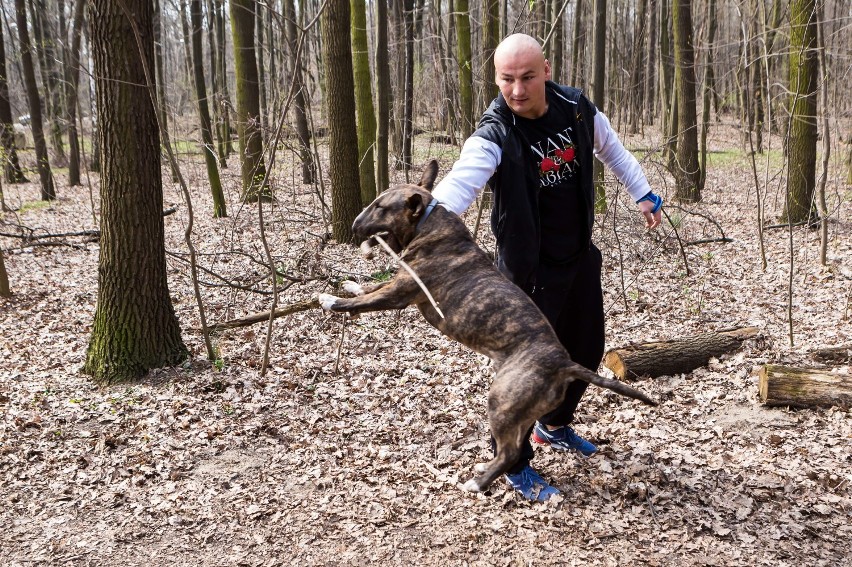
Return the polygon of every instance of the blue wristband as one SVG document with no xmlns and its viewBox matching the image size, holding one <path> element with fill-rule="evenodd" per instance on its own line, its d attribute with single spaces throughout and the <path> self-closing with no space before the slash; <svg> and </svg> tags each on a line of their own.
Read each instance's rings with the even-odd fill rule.
<svg viewBox="0 0 852 567">
<path fill-rule="evenodd" d="M 650 191 L 646 195 L 638 200 L 636 204 L 646 201 L 650 201 L 654 203 L 654 206 L 650 212 L 653 214 L 659 211 L 663 203 L 663 199 L 659 196 Z"/>
</svg>

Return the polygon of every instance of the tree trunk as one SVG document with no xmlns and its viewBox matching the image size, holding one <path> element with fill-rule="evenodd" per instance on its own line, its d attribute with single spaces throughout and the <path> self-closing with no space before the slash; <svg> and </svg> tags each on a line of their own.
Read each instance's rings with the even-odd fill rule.
<svg viewBox="0 0 852 567">
<path fill-rule="evenodd" d="M 499 91 L 496 85 L 494 64 L 493 59 L 496 48 L 499 43 L 500 7 L 498 0 L 483 0 L 483 14 L 482 43 L 483 61 L 481 73 L 483 85 L 481 107 L 485 110 L 497 95 Z M 551 65 L 554 70 L 553 76 L 555 81 L 559 79 L 556 70 L 561 69 L 561 60 L 557 56 L 557 41 L 559 42 L 558 49 L 561 55 L 561 48 L 562 34 L 557 37 L 555 33 L 553 40 L 554 48 L 550 57 Z"/>
<path fill-rule="evenodd" d="M 711 88 L 713 60 L 713 48 L 717 24 L 717 20 L 715 12 L 715 0 L 708 0 L 707 19 L 708 23 L 706 53 L 705 58 L 705 72 L 702 93 L 702 113 L 700 147 L 700 163 L 699 186 L 702 191 L 706 182 L 707 144 L 707 140 L 710 120 L 711 100 Z"/>
<path fill-rule="evenodd" d="M 74 13 L 72 21 L 72 38 L 70 50 L 66 50 L 65 88 L 68 122 L 69 162 L 69 186 L 75 186 L 80 185 L 80 149 L 77 125 L 77 112 L 80 64 L 79 59 L 83 20 L 86 0 L 76 0 L 74 7 Z"/>
<path fill-rule="evenodd" d="M 45 95 L 43 100 L 46 112 L 47 123 L 54 152 L 54 160 L 59 167 L 67 166 L 67 158 L 63 143 L 62 113 L 61 94 L 60 90 L 62 78 L 56 64 L 57 59 L 55 35 L 47 18 L 49 11 L 45 0 L 30 0 L 30 6 L 32 13 L 32 28 L 35 41 L 34 47 L 38 55 L 39 63 Z"/>
<path fill-rule="evenodd" d="M 630 98 L 630 130 L 633 134 L 638 132 L 643 118 L 642 113 L 644 106 L 644 67 L 642 58 L 644 54 L 646 20 L 647 0 L 638 0 L 637 13 L 634 25 L 632 49 L 633 53 L 630 76 L 630 84 L 628 90 Z"/>
<path fill-rule="evenodd" d="M 467 138 L 474 132 L 473 103 L 472 65 L 471 56 L 471 32 L 469 4 L 468 0 L 455 0 L 455 13 L 457 40 L 457 59 L 459 67 L 460 122 L 463 137 Z"/>
<path fill-rule="evenodd" d="M 596 106 L 603 111 L 606 103 L 605 79 L 606 75 L 606 24 L 607 0 L 595 0 L 594 5 L 595 14 L 594 27 L 594 46 L 592 95 Z M 600 161 L 594 159 L 593 172 L 595 183 L 595 213 L 605 213 L 607 208 L 603 166 Z"/>
<path fill-rule="evenodd" d="M 357 155 L 353 150 L 358 144 L 355 119 L 354 85 L 350 37 L 350 12 L 348 0 L 329 0 L 321 17 L 323 59 L 326 67 L 325 73 L 328 113 L 329 137 L 329 155 L 334 156 L 329 165 L 329 176 L 332 188 L 332 232 L 334 239 L 341 243 L 349 242 L 352 238 L 351 225 L 361 209 L 361 202 Z"/>
<path fill-rule="evenodd" d="M 664 156 L 668 162 L 672 162 L 676 146 L 675 142 L 676 138 L 677 128 L 673 123 L 672 117 L 676 115 L 676 109 L 673 85 L 674 81 L 673 64 L 673 55 L 671 41 L 671 22 L 670 17 L 672 0 L 660 0 L 659 48 L 660 70 L 659 76 L 660 82 L 660 116 L 665 139 Z"/>
<path fill-rule="evenodd" d="M 230 115 L 231 107 L 227 69 L 227 59 L 226 55 L 227 41 L 226 27 L 224 15 L 224 0 L 213 0 L 215 15 L 218 57 L 218 83 L 222 86 L 216 103 L 220 106 L 221 120 L 219 126 L 221 130 L 219 153 L 220 163 L 224 164 L 227 157 L 233 153 Z"/>
<path fill-rule="evenodd" d="M 41 103 L 36 80 L 34 65 L 27 26 L 27 21 L 25 0 L 15 0 L 20 47 L 20 53 L 23 72 L 23 77 L 26 88 L 29 106 L 30 122 L 32 131 L 41 186 L 41 200 L 52 200 L 56 198 L 53 175 L 50 166 L 42 119 Z"/>
<path fill-rule="evenodd" d="M 170 299 L 166 271 L 159 131 L 150 89 L 145 85 L 153 85 L 154 55 L 153 51 L 152 2 L 145 0 L 125 0 L 121 3 L 104 0 L 91 0 L 91 30 L 98 98 L 97 102 L 99 131 L 105 155 L 101 180 L 101 224 L 98 301 L 84 371 L 104 385 L 138 378 L 152 368 L 181 363 L 188 355 Z"/>
<path fill-rule="evenodd" d="M 376 136 L 376 121 L 373 107 L 368 45 L 367 40 L 366 4 L 365 0 L 351 0 L 350 5 L 352 21 L 351 26 L 352 32 L 353 74 L 355 89 L 357 120 L 359 174 L 361 193 L 361 202 L 365 206 L 373 201 L 376 196 L 376 185 L 374 159 L 374 151 Z"/>
<path fill-rule="evenodd" d="M 415 42 L 414 7 L 414 0 L 403 0 L 404 12 L 403 16 L 404 24 L 404 57 L 403 112 L 402 155 L 400 164 L 407 177 L 412 164 L 412 149 L 414 118 L 414 97 L 413 93 L 414 83 L 414 56 Z"/>
<path fill-rule="evenodd" d="M 643 86 L 644 90 L 644 108 L 643 110 L 645 123 L 653 125 L 655 117 L 656 92 L 655 87 L 657 79 L 657 67 L 656 56 L 658 30 L 657 25 L 657 0 L 649 0 L 648 11 L 648 51 L 645 63 L 645 82 Z"/>
<path fill-rule="evenodd" d="M 299 40 L 296 22 L 297 16 L 293 0 L 284 0 L 286 27 L 286 37 L 289 48 L 291 80 L 295 83 L 294 88 L 295 92 L 294 105 L 296 135 L 298 139 L 299 153 L 302 169 L 302 183 L 312 183 L 314 179 L 314 172 L 313 155 L 310 148 L 311 138 L 311 132 L 308 126 L 306 110 L 306 101 L 304 79 L 304 73 L 302 62 L 304 46 L 301 53 L 297 53 Z"/>
<path fill-rule="evenodd" d="M 14 127 L 9 96 L 7 68 L 4 39 L 2 26 L 0 26 L 0 145 L 2 145 L 2 154 L 5 183 L 23 183 L 28 181 L 24 175 L 20 165 L 14 141 Z"/>
<path fill-rule="evenodd" d="M 786 406 L 808 408 L 837 406 L 847 408 L 852 406 L 852 375 L 831 374 L 821 370 L 771 365 L 766 365 L 761 369 L 759 377 L 759 393 L 761 401 L 768 406 Z"/>
<path fill-rule="evenodd" d="M 0 297 L 4 297 L 6 298 L 11 297 L 11 293 L 9 281 L 7 272 L 5 267 L 4 258 L 2 250 L 0 250 Z"/>
<path fill-rule="evenodd" d="M 164 19 L 161 8 L 161 0 L 154 0 L 153 7 L 154 11 L 153 20 L 155 59 L 156 74 L 159 126 L 163 135 L 162 137 L 167 139 L 168 127 L 168 119 L 166 95 L 165 68 L 165 62 L 163 48 L 163 35 L 162 31 Z M 177 182 L 179 177 L 177 171 L 170 162 L 169 166 L 171 173 L 171 178 L 173 182 Z"/>
<path fill-rule="evenodd" d="M 586 41 L 586 29 L 583 23 L 585 15 L 584 7 L 589 0 L 576 0 L 574 11 L 575 9 L 572 43 L 572 56 L 570 82 L 574 85 L 581 87 L 587 83 L 588 79 L 585 73 L 585 60 L 584 56 Z M 599 101 L 602 105 L 604 101 Z"/>
<path fill-rule="evenodd" d="M 254 37 L 256 0 L 231 0 L 230 4 L 236 84 L 236 116 L 239 140 L 243 202 L 256 202 L 259 198 L 270 198 L 268 186 L 261 186 L 266 175 L 266 170 L 262 151 L 263 147 L 260 116 L 260 91 Z"/>
<path fill-rule="evenodd" d="M 744 339 L 753 337 L 758 333 L 755 327 L 748 327 L 725 331 L 706 333 L 674 340 L 639 344 L 608 351 L 604 358 L 604 365 L 615 373 L 619 379 L 647 376 L 653 378 L 660 376 L 687 373 L 706 364 L 713 357 L 717 357 L 738 348 Z"/>
<path fill-rule="evenodd" d="M 265 46 L 263 18 L 261 10 L 267 4 L 260 2 L 255 2 L 255 48 L 258 77 L 258 87 L 260 107 L 260 129 L 263 145 L 266 145 L 269 129 L 269 125 L 267 120 L 269 115 L 267 98 L 268 88 L 268 82 L 266 76 L 266 60 L 265 55 L 266 51 Z"/>
<path fill-rule="evenodd" d="M 190 9 L 193 60 L 192 65 L 200 122 L 202 139 L 202 151 L 204 155 L 213 202 L 213 218 L 227 217 L 226 205 L 218 168 L 216 150 L 213 135 L 206 88 L 203 65 L 202 27 L 203 25 L 201 0 L 191 0 Z"/>
<path fill-rule="evenodd" d="M 377 189 L 380 193 L 389 187 L 388 141 L 391 97 L 388 34 L 388 24 L 387 3 L 379 0 L 376 4 L 376 54 L 375 58 L 377 117 L 376 146 L 376 181 Z"/>
<path fill-rule="evenodd" d="M 672 18 L 674 34 L 675 82 L 677 90 L 678 128 L 677 154 L 674 173 L 676 185 L 675 190 L 675 199 L 685 202 L 697 202 L 701 200 L 701 188 L 699 184 L 700 169 L 698 158 L 698 138 L 697 131 L 695 73 L 691 9 L 691 0 L 673 0 Z"/>
<path fill-rule="evenodd" d="M 791 97 L 791 123 L 789 128 L 787 182 L 787 198 L 782 219 L 792 224 L 809 221 L 814 215 L 813 201 L 815 186 L 817 127 L 816 122 L 816 95 L 818 87 L 817 75 L 815 11 L 814 0 L 792 0 L 790 8 L 791 33 L 789 63 L 789 77 Z"/>
</svg>

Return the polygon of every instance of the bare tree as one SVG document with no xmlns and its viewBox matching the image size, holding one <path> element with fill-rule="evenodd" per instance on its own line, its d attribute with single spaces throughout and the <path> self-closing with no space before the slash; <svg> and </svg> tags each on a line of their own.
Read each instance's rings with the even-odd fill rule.
<svg viewBox="0 0 852 567">
<path fill-rule="evenodd" d="M 351 33 L 356 109 L 357 117 L 358 157 L 361 193 L 361 201 L 365 206 L 374 200 L 376 195 L 376 184 L 374 160 L 374 153 L 376 134 L 376 122 L 373 106 L 366 24 L 366 0 L 351 0 L 350 4 L 351 12 Z"/>
<path fill-rule="evenodd" d="M 7 183 L 18 183 L 27 182 L 20 165 L 14 141 L 14 131 L 9 94 L 7 74 L 7 66 L 2 26 L 0 26 L 0 144 L 2 144 L 3 158 L 4 178 Z"/>
<path fill-rule="evenodd" d="M 694 54 L 691 9 L 691 0 L 673 0 L 672 16 L 674 36 L 675 72 L 675 83 L 677 91 L 678 124 L 677 154 L 674 173 L 676 184 L 675 198 L 686 202 L 701 201 L 700 170 L 698 159 L 698 148 Z"/>
<path fill-rule="evenodd" d="M 43 124 L 41 109 L 41 101 L 37 85 L 31 46 L 27 26 L 27 20 L 25 0 L 15 0 L 23 77 L 27 93 L 31 125 L 41 186 L 41 200 L 51 200 L 56 198 L 53 175 L 50 166 Z"/>
<path fill-rule="evenodd" d="M 97 85 L 99 133 L 105 156 L 101 180 L 101 223 L 98 300 L 84 371 L 103 385 L 135 379 L 152 368 L 179 363 L 188 356 L 170 298 L 166 272 L 164 223 L 162 212 L 163 195 L 160 167 L 160 142 L 156 109 L 152 98 L 154 68 L 152 4 L 149 0 L 91 0 L 91 32 Z"/>
<path fill-rule="evenodd" d="M 332 236 L 339 242 L 349 242 L 352 238 L 351 225 L 362 207 L 361 202 L 357 155 L 353 150 L 358 144 L 355 120 L 354 84 L 350 40 L 350 15 L 349 0 L 329 0 L 321 17 L 323 47 L 323 57 L 326 67 L 326 84 L 329 132 L 329 153 L 333 157 L 329 165 L 329 175 L 332 186 Z"/>
<path fill-rule="evenodd" d="M 227 216 L 226 204 L 219 173 L 215 145 L 213 135 L 203 68 L 202 29 L 202 11 L 201 0 L 191 0 L 190 9 L 190 14 L 192 30 L 192 51 L 193 57 L 192 64 L 199 116 L 201 124 L 202 148 L 206 165 L 213 201 L 213 216 L 218 218 Z"/>
</svg>

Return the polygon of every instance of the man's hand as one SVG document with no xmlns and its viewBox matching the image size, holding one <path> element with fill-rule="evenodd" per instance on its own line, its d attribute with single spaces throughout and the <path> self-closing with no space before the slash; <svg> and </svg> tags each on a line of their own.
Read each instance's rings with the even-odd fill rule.
<svg viewBox="0 0 852 567">
<path fill-rule="evenodd" d="M 664 200 L 659 196 L 650 191 L 636 202 L 646 219 L 646 228 L 653 229 L 660 225 L 662 213 L 661 208 Z"/>
<path fill-rule="evenodd" d="M 643 201 L 638 204 L 640 210 L 646 220 L 646 228 L 653 229 L 661 224 L 662 210 L 659 208 L 656 212 L 652 212 L 655 206 L 654 202 L 648 201 Z"/>
</svg>

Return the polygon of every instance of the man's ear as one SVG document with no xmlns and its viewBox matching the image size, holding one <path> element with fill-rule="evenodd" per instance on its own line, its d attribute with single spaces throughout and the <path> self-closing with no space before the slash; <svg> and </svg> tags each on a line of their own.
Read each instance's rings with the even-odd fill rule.
<svg viewBox="0 0 852 567">
<path fill-rule="evenodd" d="M 406 199 L 405 208 L 411 221 L 417 221 L 423 214 L 425 207 L 422 196 L 416 193 L 414 193 Z"/>
<path fill-rule="evenodd" d="M 433 159 L 426 165 L 421 178 L 418 184 L 421 187 L 430 191 L 433 189 L 435 180 L 437 176 L 439 167 L 437 160 Z"/>
</svg>

